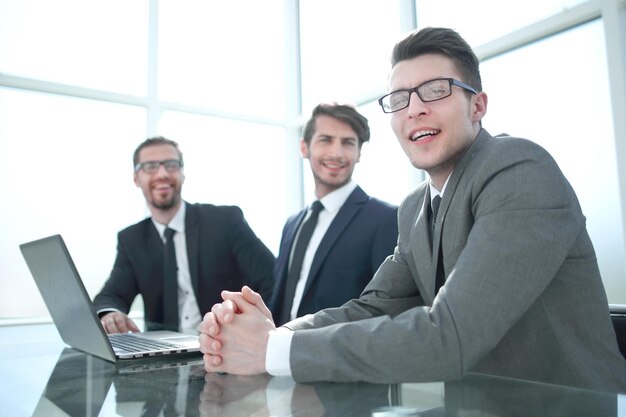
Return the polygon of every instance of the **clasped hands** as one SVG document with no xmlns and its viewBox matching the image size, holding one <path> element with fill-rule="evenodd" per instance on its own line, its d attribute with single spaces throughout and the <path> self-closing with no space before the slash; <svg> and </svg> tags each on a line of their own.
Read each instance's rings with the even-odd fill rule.
<svg viewBox="0 0 626 417">
<path fill-rule="evenodd" d="M 204 355 L 204 364 L 207 372 L 218 372 L 241 375 L 250 375 L 266 373 L 265 362 L 269 333 L 276 328 L 272 319 L 272 315 L 259 294 L 244 286 L 240 292 L 222 291 L 221 295 L 224 301 L 213 306 L 210 312 L 205 315 L 200 327 L 200 342 L 201 350 Z"/>
</svg>

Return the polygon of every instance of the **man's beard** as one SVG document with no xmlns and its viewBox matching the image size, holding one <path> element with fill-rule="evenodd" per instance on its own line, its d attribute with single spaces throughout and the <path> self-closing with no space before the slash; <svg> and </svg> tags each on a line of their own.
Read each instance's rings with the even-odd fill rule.
<svg viewBox="0 0 626 417">
<path fill-rule="evenodd" d="M 170 199 L 162 203 L 159 203 L 153 202 L 153 207 L 154 207 L 161 210 L 168 210 L 174 207 L 180 200 L 180 195 L 175 195 Z"/>
</svg>

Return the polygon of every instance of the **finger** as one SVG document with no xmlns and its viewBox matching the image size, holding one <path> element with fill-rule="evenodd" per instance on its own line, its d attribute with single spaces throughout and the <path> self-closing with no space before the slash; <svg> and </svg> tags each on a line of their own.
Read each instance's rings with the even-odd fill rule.
<svg viewBox="0 0 626 417">
<path fill-rule="evenodd" d="M 220 325 L 225 324 L 231 321 L 236 309 L 236 307 L 232 301 L 226 301 L 214 305 L 211 310 L 213 314 L 216 324 Z"/>
<path fill-rule="evenodd" d="M 209 349 L 209 343 L 210 338 L 204 333 L 200 333 L 198 338 L 200 346 L 200 349 L 201 353 L 206 354 L 210 352 Z"/>
<path fill-rule="evenodd" d="M 236 292 L 222 291 L 222 297 L 225 301 L 222 304 L 229 307 L 234 309 L 234 312 L 241 313 L 241 312 L 250 311 L 249 307 L 253 306 L 244 298 L 242 293 Z"/>
<path fill-rule="evenodd" d="M 129 332 L 130 329 L 128 324 L 130 320 L 125 314 L 121 313 L 112 313 L 111 316 L 113 319 L 113 325 L 115 328 L 116 332 L 121 333 L 125 333 Z"/>
<path fill-rule="evenodd" d="M 207 354 L 219 354 L 224 344 L 219 340 L 211 337 L 205 334 L 200 334 L 199 336 L 200 348 L 201 352 Z"/>
<path fill-rule="evenodd" d="M 262 300 L 261 296 L 253 291 L 245 285 L 242 290 L 248 292 L 247 298 L 241 293 L 223 292 L 222 297 L 226 299 L 226 300 L 223 304 L 230 301 L 236 304 L 238 312 L 243 313 L 251 313 L 260 312 L 265 316 L 271 320 L 272 316 Z"/>
<path fill-rule="evenodd" d="M 221 293 L 223 300 L 226 300 L 232 298 L 232 297 L 237 295 L 241 295 L 241 292 L 236 292 L 225 290 L 224 289 Z"/>
<path fill-rule="evenodd" d="M 115 318 L 115 314 L 113 313 L 109 313 L 105 315 L 101 318 L 101 322 L 107 334 L 119 333 L 119 331 L 116 324 Z"/>
<path fill-rule="evenodd" d="M 123 318 L 118 317 L 117 315 L 115 318 L 115 323 L 116 331 L 119 333 L 127 333 L 129 330 L 127 325 L 127 321 Z"/>
<path fill-rule="evenodd" d="M 127 318 L 126 323 L 127 328 L 131 331 L 134 332 L 140 332 L 140 330 L 133 320 L 129 318 Z"/>
<path fill-rule="evenodd" d="M 224 372 L 221 366 L 223 361 L 220 355 L 204 354 L 203 358 L 205 370 L 208 372 Z"/>
<path fill-rule="evenodd" d="M 255 305 L 266 317 L 273 320 L 271 312 L 264 302 L 260 294 L 254 291 L 248 286 L 244 286 L 242 289 L 243 298 L 251 304 Z"/>
<path fill-rule="evenodd" d="M 220 327 L 217 321 L 215 314 L 211 311 L 206 314 L 200 326 L 200 332 L 206 334 L 210 336 L 217 336 L 220 331 Z"/>
<path fill-rule="evenodd" d="M 219 304 L 214 305 L 211 311 L 215 314 L 218 323 L 223 324 L 230 323 L 235 314 L 240 311 L 236 303 L 231 300 L 227 299 L 225 301 Z M 231 293 L 234 294 L 240 294 L 238 293 Z"/>
</svg>

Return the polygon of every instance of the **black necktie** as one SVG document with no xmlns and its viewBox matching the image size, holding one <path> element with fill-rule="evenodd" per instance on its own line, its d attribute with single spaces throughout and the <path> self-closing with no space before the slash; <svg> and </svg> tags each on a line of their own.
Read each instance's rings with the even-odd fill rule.
<svg viewBox="0 0 626 417">
<path fill-rule="evenodd" d="M 178 291 L 177 268 L 175 248 L 173 238 L 175 231 L 166 227 L 165 234 L 166 242 L 164 246 L 163 266 L 164 272 L 164 285 L 163 300 L 164 322 L 164 327 L 169 330 L 178 330 Z"/>
<path fill-rule="evenodd" d="M 436 268 L 435 295 L 437 294 L 440 288 L 443 284 L 445 280 L 445 274 L 443 269 L 442 254 L 440 249 L 438 256 Z M 432 242 L 434 242 L 436 219 L 439 208 L 441 201 L 441 196 L 437 195 L 432 199 L 431 204 L 431 211 L 432 209 L 431 217 L 431 224 L 432 228 L 431 233 Z M 433 246 L 433 252 L 435 249 Z"/>
<path fill-rule="evenodd" d="M 439 194 L 432 199 L 431 206 L 432 213 L 431 216 L 431 228 L 432 226 L 431 235 L 433 242 L 434 240 L 434 232 L 436 224 L 436 219 L 439 208 L 441 202 L 441 198 Z"/>
<path fill-rule="evenodd" d="M 284 294 L 280 319 L 280 324 L 289 321 L 295 291 L 300 275 L 305 252 L 316 225 L 319 213 L 324 208 L 321 202 L 315 201 L 312 205 L 311 214 L 307 220 L 303 223 L 298 236 L 290 265 Z"/>
</svg>

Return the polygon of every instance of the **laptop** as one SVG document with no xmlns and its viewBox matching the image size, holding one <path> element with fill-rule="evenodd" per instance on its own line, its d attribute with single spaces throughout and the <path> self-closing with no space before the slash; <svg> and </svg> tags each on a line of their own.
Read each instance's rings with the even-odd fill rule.
<svg viewBox="0 0 626 417">
<path fill-rule="evenodd" d="M 200 349 L 198 336 L 169 331 L 155 331 L 107 335 L 102 326 L 92 303 L 62 237 L 58 234 L 19 245 L 20 249 L 59 333 L 63 341 L 69 346 L 112 362 L 131 359 L 180 354 L 189 355 L 191 351 L 199 355 Z M 131 348 L 131 344 L 139 346 Z"/>
</svg>

